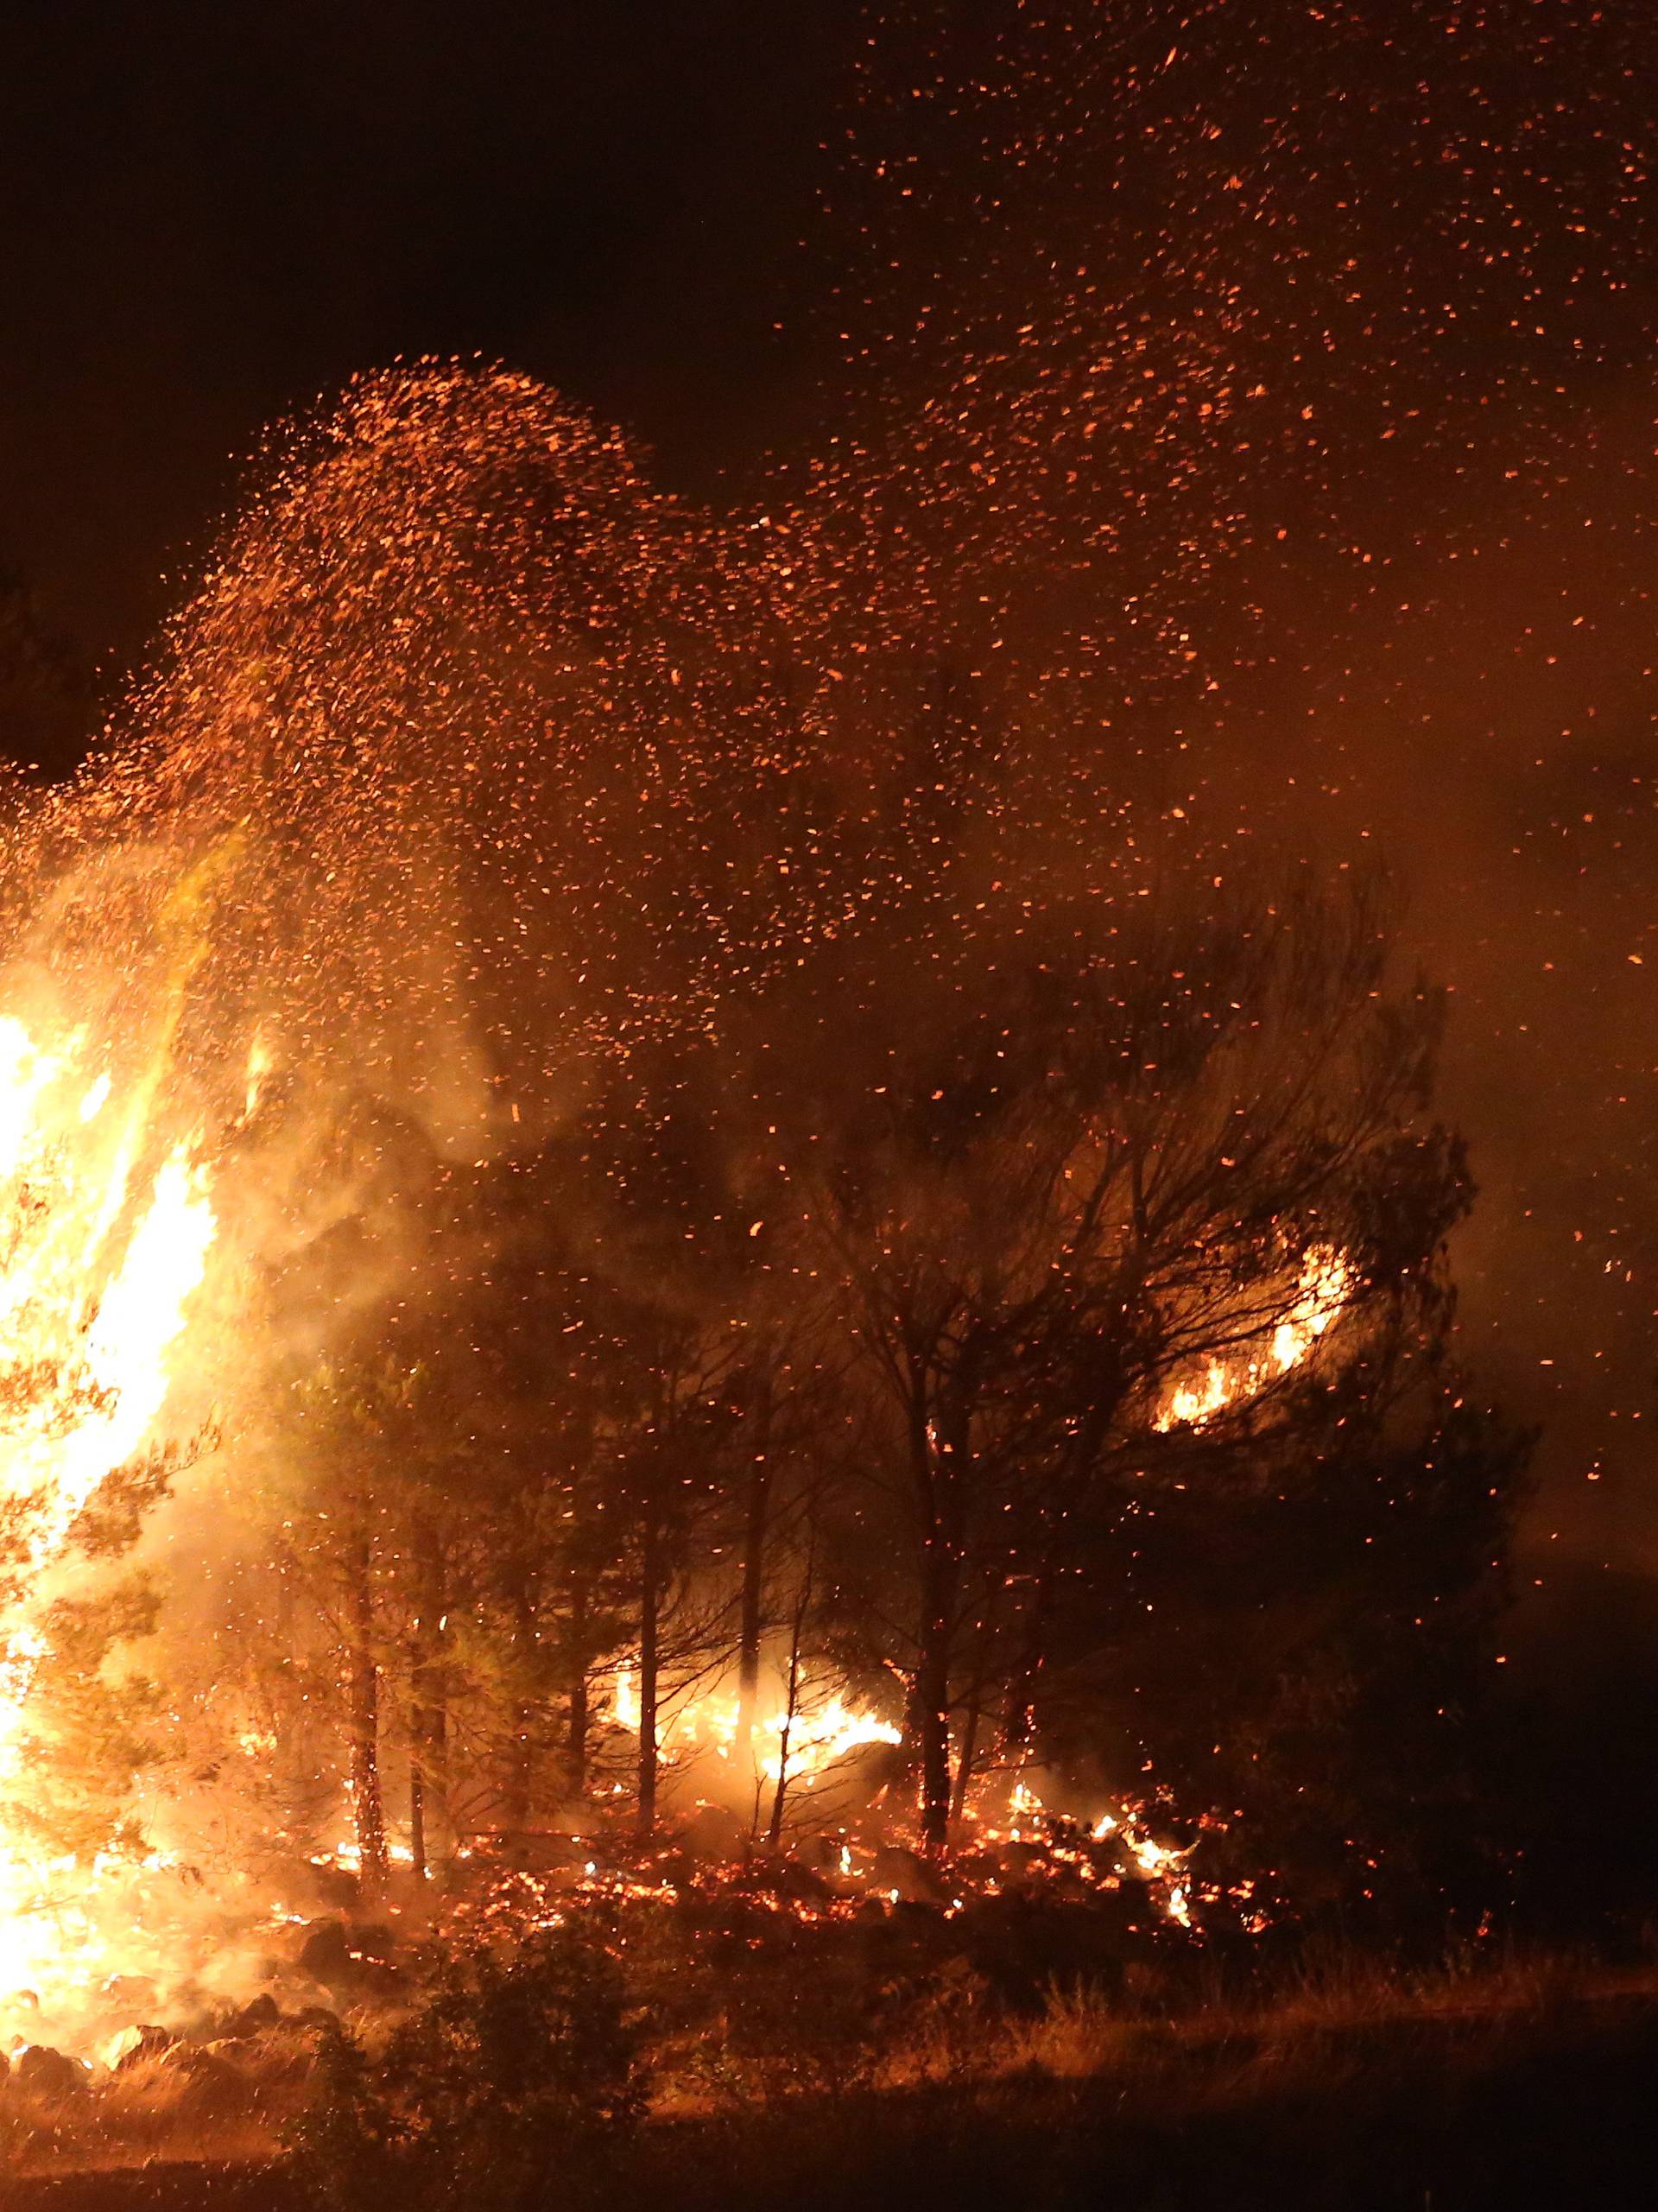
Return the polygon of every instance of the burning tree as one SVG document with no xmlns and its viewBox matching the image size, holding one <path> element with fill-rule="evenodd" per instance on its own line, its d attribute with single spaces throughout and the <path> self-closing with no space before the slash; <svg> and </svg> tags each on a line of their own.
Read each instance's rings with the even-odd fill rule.
<svg viewBox="0 0 1658 2212">
<path fill-rule="evenodd" d="M 1389 938 L 1375 889 L 1357 886 L 1334 901 L 1262 891 L 1195 899 L 1164 884 L 1157 899 L 1067 931 L 1055 921 L 1018 948 L 976 948 L 966 1015 L 899 1024 L 788 1124 L 808 1242 L 838 1283 L 860 1388 L 875 1411 L 874 1495 L 859 1511 L 908 1532 L 910 1626 L 898 1657 L 912 1684 L 908 1727 L 921 1772 L 923 1836 L 941 1848 L 977 1759 L 1016 1765 L 1031 1754 L 1048 1681 L 1053 1617 L 1067 1583 L 1101 1590 L 1104 1528 L 1149 1466 L 1199 1486 L 1206 1469 L 1280 1429 L 1290 1396 L 1329 1392 L 1338 1374 L 1368 1373 L 1373 1391 L 1443 1310 L 1443 1239 L 1467 1201 L 1457 1144 L 1424 1117 L 1440 1007 L 1431 993 L 1389 982 Z M 991 1747 L 981 1733 L 990 1707 L 1000 1722 Z"/>
<path fill-rule="evenodd" d="M 431 1808 L 441 1797 L 449 1842 L 517 1842 L 579 1812 L 599 1775 L 647 1834 L 685 1787 L 723 1797 L 756 1832 L 813 1812 L 798 1771 L 902 1736 L 886 1771 L 915 1778 L 922 1841 L 940 1851 L 978 1797 L 1058 1758 L 1140 1766 L 1157 1728 L 1131 1711 L 1136 1609 L 1180 1622 L 1192 1607 L 1155 1528 L 1187 1528 L 1194 1586 L 1226 1548 L 1271 1587 L 1246 1515 L 1294 1495 L 1323 1501 L 1364 1480 L 1362 1449 L 1408 1455 L 1408 1423 L 1449 1379 L 1445 1239 L 1469 1196 L 1459 1147 L 1428 1110 L 1440 1001 L 1395 974 L 1385 898 L 1370 881 L 1330 895 L 1255 881 L 1222 896 L 1194 865 L 1163 873 L 1149 899 L 1081 897 L 1011 928 L 921 903 L 908 966 L 879 930 L 757 998 L 735 1033 L 634 1058 L 625 1094 L 597 1092 L 580 1119 L 503 1176 L 444 1174 L 439 1208 L 413 1155 L 385 1238 L 425 1255 L 424 1285 L 358 1316 L 378 1414 L 310 1455 L 328 1537 L 301 1574 L 356 1559 L 357 1629 L 334 1632 L 364 1873 L 395 1825 L 418 1865 L 433 1865 Z M 386 1759 L 409 1818 L 378 1810 Z M 1351 1522 L 1323 1508 L 1328 1542 Z"/>
<path fill-rule="evenodd" d="M 113 1581 L 104 1567 L 131 1549 L 144 1509 L 163 1493 L 182 1454 L 158 1444 L 155 1424 L 172 1384 L 172 1360 L 217 1231 L 205 1172 L 188 1138 L 168 1144 L 158 1106 L 191 955 L 174 946 L 162 1011 L 136 1074 L 90 1063 L 85 1030 L 39 1039 L 12 1017 L 0 1022 L 0 1302 L 9 1338 L 0 1393 L 0 1896 L 6 1988 L 28 1976 L 55 1981 L 56 1953 L 78 1948 L 54 1924 L 63 1862 L 96 1866 L 104 1851 L 142 1847 L 130 1803 L 135 1775 L 155 1757 L 143 1722 L 155 1713 L 138 1676 L 114 1679 L 116 1656 L 154 1626 L 153 1595 L 137 1576 Z M 78 1940 L 93 1926 L 93 1903 L 78 1897 L 70 1908 Z"/>
</svg>

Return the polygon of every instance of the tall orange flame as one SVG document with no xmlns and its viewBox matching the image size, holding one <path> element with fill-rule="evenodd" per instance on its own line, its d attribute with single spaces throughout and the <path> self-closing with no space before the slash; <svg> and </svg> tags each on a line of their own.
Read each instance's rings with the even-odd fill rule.
<svg viewBox="0 0 1658 2212">
<path fill-rule="evenodd" d="M 218 1227 L 200 1133 L 168 1140 L 163 1111 L 187 989 L 204 955 L 199 915 L 234 850 L 225 843 L 182 879 L 161 912 L 168 968 L 136 1077 L 123 1084 L 85 1028 L 45 1036 L 11 1014 L 0 1015 L 0 1505 L 12 1543 L 0 1584 L 0 2002 L 22 1989 L 46 2000 L 99 1970 L 98 1947 L 85 1894 L 110 1868 L 48 1861 L 4 1810 L 28 1794 L 31 1695 L 51 1655 L 51 1607 L 67 1585 L 76 1523 L 111 1477 L 154 1445 L 193 1299 L 202 1283 Z M 67 1882 L 67 1908 L 48 1902 Z"/>
</svg>

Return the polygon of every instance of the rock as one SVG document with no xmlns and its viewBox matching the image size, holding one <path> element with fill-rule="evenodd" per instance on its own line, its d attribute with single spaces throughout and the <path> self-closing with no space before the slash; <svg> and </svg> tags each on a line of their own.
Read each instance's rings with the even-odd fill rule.
<svg viewBox="0 0 1658 2212">
<path fill-rule="evenodd" d="M 320 2005 L 308 2005 L 292 2016 L 292 2025 L 301 2029 L 328 2033 L 339 2031 L 343 2025 L 339 2014 L 331 2007 Z"/>
<path fill-rule="evenodd" d="M 949 1899 L 949 1888 L 937 1867 L 912 1850 L 883 1844 L 877 1848 L 866 1880 L 871 1892 L 896 1892 L 898 1900 L 908 1903 L 940 1903 Z"/>
<path fill-rule="evenodd" d="M 358 1924 L 349 1931 L 349 1948 L 355 1962 L 366 1959 L 383 1963 L 393 1960 L 398 1948 L 398 1934 L 396 1929 L 383 1923 Z"/>
<path fill-rule="evenodd" d="M 280 2024 L 283 2017 L 281 2008 L 273 1996 L 268 1992 L 259 1994 L 230 2017 L 222 2028 L 220 2039 L 233 2042 L 253 2038 Z"/>
<path fill-rule="evenodd" d="M 359 1882 L 357 1875 L 342 1868 L 330 1867 L 313 1870 L 310 1885 L 316 1899 L 325 1907 L 347 1911 L 354 1905 L 359 1893 Z"/>
<path fill-rule="evenodd" d="M 712 1803 L 699 1804 L 680 1829 L 680 1841 L 697 1858 L 725 1861 L 740 1856 L 749 1838 L 749 1823 L 725 1807 Z"/>
<path fill-rule="evenodd" d="M 829 1898 L 836 1893 L 821 1874 L 791 1854 L 756 1861 L 750 1880 L 751 1888 L 785 1898 L 801 1899 L 815 1902 Z"/>
<path fill-rule="evenodd" d="M 820 1873 L 834 1876 L 840 1875 L 843 1838 L 838 1835 L 808 1835 L 797 1839 L 790 1847 L 792 1854 L 798 1862 Z"/>
<path fill-rule="evenodd" d="M 256 2038 L 237 2043 L 222 2042 L 203 2047 L 204 2056 L 218 2064 L 230 2066 L 248 2097 L 255 2097 L 282 2085 L 304 2081 L 314 2068 L 320 2037 L 291 2019 Z"/>
<path fill-rule="evenodd" d="M 383 2004 L 393 2002 L 405 1993 L 408 1979 L 403 1970 L 396 1966 L 373 1958 L 352 1959 L 349 1987 L 354 1996 Z"/>
<path fill-rule="evenodd" d="M 284 1979 L 281 1995 L 284 2018 L 290 2020 L 309 2010 L 319 2007 L 334 2008 L 338 1992 L 327 1985 L 300 1974 L 294 1968 Z"/>
<path fill-rule="evenodd" d="M 649 1860 L 636 1865 L 631 1871 L 636 1879 L 646 1885 L 682 1887 L 693 1881 L 698 1871 L 699 1863 L 694 1854 L 681 1845 L 670 1848 L 656 1854 Z"/>
<path fill-rule="evenodd" d="M 85 2093 L 89 2084 L 86 2071 L 76 2060 L 49 2046 L 25 2045 L 15 2060 L 14 2076 L 17 2087 L 27 2093 L 44 2098 L 57 2100 Z"/>
<path fill-rule="evenodd" d="M 545 1873 L 581 1866 L 591 1854 L 580 1835 L 568 1829 L 520 1831 L 501 1838 L 496 1848 L 501 1861 L 516 1871 Z"/>
<path fill-rule="evenodd" d="M 294 1957 L 294 1969 L 330 1997 L 345 1991 L 388 1994 L 402 1983 L 399 1969 L 389 1962 L 398 1943 L 396 1930 L 377 1924 L 349 1928 L 344 1921 L 324 1920 L 311 1924 L 300 1942 Z"/>
<path fill-rule="evenodd" d="M 179 2039 L 169 2031 L 157 2024 L 136 2025 L 123 2031 L 116 2040 L 108 2061 L 113 2071 L 120 2071 L 160 2055 L 171 2048 Z"/>
<path fill-rule="evenodd" d="M 247 2101 L 250 2086 L 243 2069 L 226 2055 L 225 2046 L 174 2044 L 164 2054 L 163 2062 L 168 2072 L 179 2077 L 182 2085 L 178 2101 L 179 2109 L 198 2115 L 230 2112 Z"/>
<path fill-rule="evenodd" d="M 351 1980 L 355 1966 L 346 1928 L 343 1921 L 330 1919 L 310 1924 L 295 1955 L 295 1962 L 301 1970 L 319 1982 L 329 1987 Z"/>
</svg>

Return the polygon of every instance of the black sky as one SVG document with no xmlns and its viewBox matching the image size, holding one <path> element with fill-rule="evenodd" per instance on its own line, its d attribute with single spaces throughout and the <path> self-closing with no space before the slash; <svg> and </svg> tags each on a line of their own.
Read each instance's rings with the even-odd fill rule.
<svg viewBox="0 0 1658 2212">
<path fill-rule="evenodd" d="M 22 574 L 77 640 L 117 662 L 133 653 L 175 595 L 166 577 L 200 550 L 263 428 L 368 366 L 425 352 L 485 354 L 527 369 L 644 435 L 669 470 L 693 481 L 787 418 L 795 357 L 774 329 L 805 297 L 823 139 L 845 111 L 857 16 L 851 6 L 773 8 L 728 0 L 687 11 L 644 4 L 332 7 L 288 0 L 275 8 L 52 6 L 9 8 L 0 37 L 0 276 L 9 333 L 0 350 L 0 561 Z"/>
</svg>

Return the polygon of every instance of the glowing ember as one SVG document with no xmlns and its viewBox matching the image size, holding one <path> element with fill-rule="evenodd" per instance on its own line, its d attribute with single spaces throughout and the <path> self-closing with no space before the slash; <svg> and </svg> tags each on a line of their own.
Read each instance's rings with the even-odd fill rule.
<svg viewBox="0 0 1658 2212">
<path fill-rule="evenodd" d="M 977 1816 L 978 1839 L 985 1842 L 1041 1842 L 1055 1863 L 1071 1867 L 1092 1884 L 1100 1879 L 1098 1852 L 1086 1849 L 1114 1841 L 1120 1854 L 1118 1864 L 1145 1882 L 1161 1912 L 1182 1928 L 1192 1930 L 1193 1887 L 1183 1871 L 1194 1847 L 1176 1848 L 1156 1841 L 1144 1825 L 1143 1808 L 1125 1804 L 1101 1813 L 1080 1828 L 1052 1811 L 1024 1777 L 1016 1778 L 1008 1795 L 1005 1828 L 981 1813 Z M 1206 1893 L 1206 1902 L 1220 1902 L 1221 1892 L 1212 1887 Z"/>
</svg>

